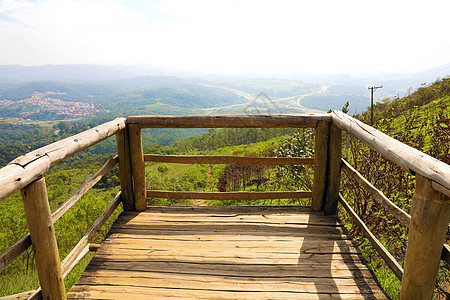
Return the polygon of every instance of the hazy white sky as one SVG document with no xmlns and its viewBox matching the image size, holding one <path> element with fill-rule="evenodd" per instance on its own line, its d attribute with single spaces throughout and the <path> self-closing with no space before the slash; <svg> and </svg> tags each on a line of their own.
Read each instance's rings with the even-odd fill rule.
<svg viewBox="0 0 450 300">
<path fill-rule="evenodd" d="M 450 0 L 405 1 L 389 0 L 368 1 L 364 0 L 251 1 L 187 0 L 144 1 L 96 0 L 0 0 L 0 65 L 9 64 L 37 65 L 50 64 L 128 64 L 147 63 L 183 69 L 214 72 L 249 72 L 254 73 L 287 72 L 342 73 L 355 72 L 392 71 L 411 72 L 450 62 L 449 16 Z"/>
</svg>

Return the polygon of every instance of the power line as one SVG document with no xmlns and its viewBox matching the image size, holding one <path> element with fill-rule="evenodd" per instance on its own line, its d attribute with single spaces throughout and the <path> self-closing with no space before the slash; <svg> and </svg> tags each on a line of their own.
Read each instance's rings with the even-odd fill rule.
<svg viewBox="0 0 450 300">
<path fill-rule="evenodd" d="M 367 88 L 371 90 L 371 126 L 373 126 L 373 95 L 375 90 L 381 88 L 383 88 L 383 85 L 380 86 L 375 86 L 369 87 Z"/>
</svg>

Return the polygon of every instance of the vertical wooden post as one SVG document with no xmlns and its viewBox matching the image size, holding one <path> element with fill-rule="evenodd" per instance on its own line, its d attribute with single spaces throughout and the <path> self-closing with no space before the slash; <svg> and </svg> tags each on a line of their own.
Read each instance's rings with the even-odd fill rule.
<svg viewBox="0 0 450 300">
<path fill-rule="evenodd" d="M 119 163 L 119 172 L 121 187 L 121 197 L 123 205 L 124 210 L 130 211 L 135 209 L 133 194 L 132 173 L 130 150 L 129 136 L 128 131 L 128 126 L 121 130 L 116 133 L 116 139 L 118 155 Z"/>
<path fill-rule="evenodd" d="M 325 214 L 329 215 L 333 215 L 337 213 L 337 208 L 339 192 L 340 184 L 341 167 L 342 145 L 342 130 L 335 125 L 331 124 L 330 128 L 330 132 L 328 152 L 328 171 L 327 188 L 325 201 L 324 206 L 324 210 Z"/>
<path fill-rule="evenodd" d="M 328 162 L 328 149 L 330 129 L 330 122 L 318 122 L 316 126 L 316 133 L 314 153 L 314 170 L 313 187 L 312 208 L 315 210 L 323 210 L 326 194 Z"/>
<path fill-rule="evenodd" d="M 143 154 L 142 141 L 141 134 L 141 130 L 137 124 L 129 123 L 131 124 L 127 124 L 128 128 L 129 137 L 130 145 L 130 152 L 133 177 L 133 189 L 135 209 L 139 211 L 143 211 L 147 208 L 146 197 L 146 189 L 145 168 Z"/>
<path fill-rule="evenodd" d="M 432 188 L 432 181 L 420 175 L 416 175 L 416 186 L 411 207 L 411 221 L 404 267 L 404 271 L 400 296 L 401 299 L 432 299 L 435 282 L 437 276 L 442 249 L 450 217 L 450 199 Z"/>
<path fill-rule="evenodd" d="M 45 180 L 44 178 L 40 178 L 27 186 L 21 190 L 22 197 L 27 220 L 30 232 L 32 243 L 43 299 L 66 299 L 66 296 L 58 248 L 57 244 L 49 205 L 47 195 Z"/>
</svg>

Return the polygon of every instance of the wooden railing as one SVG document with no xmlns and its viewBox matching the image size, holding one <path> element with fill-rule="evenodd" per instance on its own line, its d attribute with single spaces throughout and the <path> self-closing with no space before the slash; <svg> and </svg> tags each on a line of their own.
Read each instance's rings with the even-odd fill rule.
<svg viewBox="0 0 450 300">
<path fill-rule="evenodd" d="M 41 287 L 37 290 L 30 293 L 30 299 L 66 299 L 66 294 L 64 284 L 64 279 L 69 273 L 90 250 L 90 243 L 100 229 L 120 203 L 121 197 L 121 192 L 117 195 L 102 214 L 61 263 L 53 224 L 83 196 L 86 192 L 117 164 L 118 158 L 109 159 L 97 173 L 87 179 L 78 190 L 69 197 L 55 212 L 51 213 L 48 200 L 44 174 L 49 168 L 107 138 L 125 129 L 125 118 L 119 118 L 111 122 L 106 123 L 81 133 L 28 153 L 14 160 L 0 170 L 0 201 L 20 190 L 30 233 L 24 236 L 0 256 L 0 271 L 16 259 L 32 245 L 33 247 L 37 271 Z"/>
<path fill-rule="evenodd" d="M 336 214 L 339 202 L 343 206 L 393 271 L 402 281 L 401 299 L 431 299 L 441 256 L 448 263 L 450 256 L 447 245 L 443 245 L 450 217 L 450 166 L 407 146 L 340 112 L 331 114 L 291 115 L 227 115 L 205 116 L 140 116 L 124 119 L 120 118 L 37 150 L 18 158 L 0 170 L 0 201 L 17 191 L 21 190 L 25 210 L 30 232 L 0 256 L 0 271 L 33 244 L 36 262 L 41 288 L 32 298 L 65 298 L 63 279 L 88 251 L 92 239 L 121 201 L 125 210 L 146 210 L 148 197 L 215 199 L 222 200 L 247 199 L 312 198 L 312 208 L 330 215 Z M 290 127 L 295 128 L 313 127 L 316 131 L 315 152 L 314 158 L 269 158 L 217 156 L 167 156 L 142 154 L 141 128 L 224 128 L 238 128 Z M 146 190 L 145 161 L 176 163 L 243 164 L 277 165 L 298 164 L 314 165 L 313 191 L 245 192 L 216 193 Z M 398 207 L 341 158 L 342 130 L 354 136 L 385 157 L 416 176 L 416 191 L 412 201 L 411 216 Z M 121 190 L 105 211 L 64 260 L 60 263 L 53 224 L 59 218 L 118 162 Z M 409 228 L 409 241 L 403 270 L 400 265 L 368 229 L 339 192 L 341 169 L 353 178 L 402 223 Z M 65 203 L 51 215 L 43 175 L 51 166 L 115 134 L 118 154 L 116 158 L 108 160 L 98 172 L 84 183 Z"/>
<path fill-rule="evenodd" d="M 404 270 L 368 229 L 340 194 L 338 200 L 359 226 L 372 245 L 380 254 L 394 273 L 402 281 L 401 294 L 401 299 L 432 299 L 433 292 L 441 258 L 450 264 L 449 245 L 443 246 L 450 218 L 450 166 L 394 139 L 367 125 L 341 112 L 336 111 L 331 114 L 332 118 L 332 124 L 354 136 L 385 157 L 416 177 L 415 190 L 411 205 L 411 216 L 398 207 L 350 166 L 347 161 L 342 161 L 342 165 L 345 172 L 357 180 L 367 192 L 390 212 L 403 224 L 409 228 L 408 242 L 404 265 Z"/>
</svg>

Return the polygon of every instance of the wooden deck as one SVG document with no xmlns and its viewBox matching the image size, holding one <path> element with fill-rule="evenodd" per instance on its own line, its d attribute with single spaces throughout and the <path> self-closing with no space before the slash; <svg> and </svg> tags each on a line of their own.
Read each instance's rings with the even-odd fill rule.
<svg viewBox="0 0 450 300">
<path fill-rule="evenodd" d="M 144 212 L 125 212 L 117 220 L 79 281 L 68 293 L 68 299 L 153 299 L 166 298 L 189 299 L 387 299 L 372 273 L 365 264 L 361 254 L 336 218 L 301 207 L 242 207 L 150 207 Z"/>
</svg>

